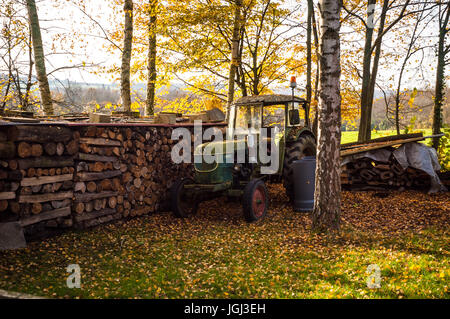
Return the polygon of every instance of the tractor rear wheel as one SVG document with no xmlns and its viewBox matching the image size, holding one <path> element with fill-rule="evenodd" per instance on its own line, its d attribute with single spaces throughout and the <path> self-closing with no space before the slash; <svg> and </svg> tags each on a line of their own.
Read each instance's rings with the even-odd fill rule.
<svg viewBox="0 0 450 319">
<path fill-rule="evenodd" d="M 316 144 L 315 140 L 312 136 L 308 135 L 304 135 L 299 137 L 297 141 L 293 142 L 286 146 L 283 168 L 283 183 L 288 197 L 292 203 L 294 199 L 294 181 L 293 162 L 302 158 L 306 156 L 315 156 L 316 152 Z"/>
<path fill-rule="evenodd" d="M 196 213 L 198 208 L 198 201 L 191 197 L 187 193 L 184 186 L 188 184 L 194 184 L 193 180 L 189 178 L 185 178 L 175 182 L 171 189 L 171 209 L 175 216 L 179 218 L 185 218 Z"/>
<path fill-rule="evenodd" d="M 243 206 L 244 216 L 247 222 L 254 222 L 264 218 L 267 213 L 268 205 L 268 192 L 265 183 L 261 180 L 256 179 L 249 182 L 246 186 L 244 190 L 243 201 Z"/>
</svg>

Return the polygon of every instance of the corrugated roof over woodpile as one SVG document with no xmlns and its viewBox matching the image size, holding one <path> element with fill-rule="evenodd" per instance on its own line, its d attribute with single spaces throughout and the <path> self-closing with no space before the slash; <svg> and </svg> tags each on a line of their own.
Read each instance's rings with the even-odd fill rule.
<svg viewBox="0 0 450 319">
<path fill-rule="evenodd" d="M 303 98 L 295 97 L 294 98 L 290 95 L 281 95 L 271 94 L 269 95 L 264 95 L 248 96 L 237 99 L 234 104 L 237 105 L 250 105 L 254 104 L 263 103 L 266 105 L 274 105 L 279 103 L 283 104 L 287 102 L 292 102 L 293 98 L 295 102 L 299 102 L 302 103 L 307 101 Z"/>
</svg>

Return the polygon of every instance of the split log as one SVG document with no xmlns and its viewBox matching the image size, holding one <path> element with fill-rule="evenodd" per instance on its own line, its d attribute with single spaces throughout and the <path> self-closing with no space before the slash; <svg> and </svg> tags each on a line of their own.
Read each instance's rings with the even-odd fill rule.
<svg viewBox="0 0 450 319">
<path fill-rule="evenodd" d="M 88 137 L 94 137 L 96 136 L 96 132 L 97 128 L 94 126 L 89 126 L 86 130 L 84 135 Z"/>
<path fill-rule="evenodd" d="M 39 193 L 42 189 L 42 185 L 33 185 L 32 187 L 31 185 L 32 192 L 35 193 Z"/>
<path fill-rule="evenodd" d="M 100 182 L 101 189 L 107 191 L 107 190 L 111 190 L 113 189 L 112 185 L 113 187 L 111 180 L 107 179 L 106 179 Z"/>
<path fill-rule="evenodd" d="M 66 148 L 67 154 L 72 155 L 76 154 L 79 150 L 79 142 L 76 140 L 71 140 L 66 146 Z"/>
<path fill-rule="evenodd" d="M 16 196 L 15 192 L 1 192 L 0 195 L 0 200 L 2 200 L 15 199 L 16 197 Z"/>
<path fill-rule="evenodd" d="M 85 193 L 86 191 L 86 184 L 83 182 L 79 182 L 75 183 L 74 191 L 77 192 Z"/>
<path fill-rule="evenodd" d="M 113 191 L 103 191 L 105 192 L 97 193 L 90 193 L 78 194 L 80 193 L 75 194 L 75 201 L 80 202 L 85 202 L 94 200 L 118 195 L 118 193 Z"/>
<path fill-rule="evenodd" d="M 20 185 L 23 186 L 32 186 L 45 184 L 61 182 L 71 180 L 73 179 L 73 174 L 66 174 L 62 175 L 58 175 L 41 177 L 35 177 L 25 178 L 21 181 Z"/>
<path fill-rule="evenodd" d="M 105 170 L 105 166 L 103 162 L 96 162 L 88 164 L 89 166 L 90 171 L 95 172 L 101 172 Z"/>
<path fill-rule="evenodd" d="M 88 213 L 77 215 L 74 218 L 76 222 L 80 223 L 80 222 L 108 215 L 115 214 L 116 212 L 116 210 L 115 209 L 107 208 L 97 212 Z"/>
<path fill-rule="evenodd" d="M 56 143 L 52 142 L 48 142 L 50 143 L 45 143 L 44 146 L 45 153 L 49 155 L 50 156 L 54 156 L 56 154 L 56 150 L 57 146 Z"/>
<path fill-rule="evenodd" d="M 16 192 L 18 189 L 20 184 L 17 182 L 11 182 L 10 185 L 10 191 L 12 192 Z"/>
<path fill-rule="evenodd" d="M 117 204 L 117 198 L 115 197 L 110 197 L 108 200 L 108 206 L 111 208 L 115 208 Z"/>
<path fill-rule="evenodd" d="M 95 199 L 97 200 L 94 200 L 94 210 L 98 211 L 102 209 L 103 207 L 103 201 L 99 199 Z"/>
<path fill-rule="evenodd" d="M 65 199 L 61 201 L 53 201 L 51 202 L 51 206 L 55 209 L 66 207 L 71 205 L 71 199 Z"/>
<path fill-rule="evenodd" d="M 8 201 L 6 200 L 0 200 L 0 212 L 1 212 L 5 211 L 8 207 Z"/>
<path fill-rule="evenodd" d="M 76 213 L 80 214 L 83 213 L 83 212 L 85 208 L 85 207 L 84 203 L 80 202 L 76 203 L 74 208 L 76 212 Z"/>
<path fill-rule="evenodd" d="M 72 189 L 74 184 L 73 180 L 67 180 L 68 181 L 64 181 L 62 184 L 62 189 L 67 190 L 68 190 Z"/>
<path fill-rule="evenodd" d="M 41 214 L 25 218 L 19 221 L 23 228 L 24 227 L 43 221 L 62 217 L 69 216 L 71 215 L 71 211 L 70 207 L 66 207 L 64 208 L 58 209 L 42 213 Z"/>
<path fill-rule="evenodd" d="M 133 181 L 134 186 L 137 188 L 139 188 L 141 185 L 141 179 L 139 178 L 135 178 Z"/>
<path fill-rule="evenodd" d="M 68 142 L 72 137 L 72 131 L 68 128 L 63 127 L 59 126 L 36 126 L 19 125 L 8 128 L 8 140 L 13 141 L 23 141 L 39 143 L 54 142 Z"/>
<path fill-rule="evenodd" d="M 9 201 L 10 211 L 13 212 L 15 214 L 19 214 L 21 210 L 21 207 L 19 203 L 15 201 L 11 201 L 10 203 Z"/>
<path fill-rule="evenodd" d="M 111 171 L 106 171 L 98 173 L 82 172 L 78 173 L 77 176 L 77 180 L 80 181 L 90 181 L 97 180 L 106 179 L 118 176 L 122 174 L 123 173 L 119 170 L 115 170 Z"/>
<path fill-rule="evenodd" d="M 19 198 L 19 203 L 30 203 L 45 202 L 57 200 L 62 200 L 68 198 L 73 198 L 73 194 L 72 190 L 67 192 L 53 193 L 46 194 L 32 195 L 20 195 Z"/>
<path fill-rule="evenodd" d="M 17 150 L 19 157 L 23 158 L 27 158 L 31 156 L 31 146 L 29 143 L 25 142 L 20 142 L 22 143 L 19 143 Z"/>
<path fill-rule="evenodd" d="M 80 153 L 78 155 L 78 159 L 84 161 L 104 162 L 113 162 L 117 161 L 117 158 L 113 156 L 103 156 L 90 154 Z"/>
<path fill-rule="evenodd" d="M 91 153 L 92 149 L 91 148 L 88 144 L 81 143 L 79 146 L 79 150 L 84 153 Z"/>
<path fill-rule="evenodd" d="M 116 135 L 116 133 L 112 130 L 108 130 L 107 133 L 109 138 L 111 139 L 115 139 Z"/>
<path fill-rule="evenodd" d="M 10 170 L 17 170 L 18 168 L 18 164 L 16 160 L 9 160 L 8 162 L 8 166 Z"/>
<path fill-rule="evenodd" d="M 84 203 L 85 207 L 84 208 L 86 212 L 92 212 L 94 209 L 94 202 L 90 201 L 92 202 L 88 202 Z"/>
<path fill-rule="evenodd" d="M 52 192 L 58 192 L 61 188 L 63 185 L 63 183 L 59 182 L 57 183 L 53 183 L 52 186 Z"/>
<path fill-rule="evenodd" d="M 45 193 L 52 193 L 54 192 L 53 188 L 53 184 L 46 184 L 42 186 L 42 192 Z"/>
<path fill-rule="evenodd" d="M 95 182 L 93 181 L 91 181 L 87 183 L 86 188 L 88 192 L 93 193 L 97 191 L 97 186 Z"/>
<path fill-rule="evenodd" d="M 31 147 L 31 155 L 35 157 L 37 157 L 42 156 L 43 152 L 43 149 L 41 144 L 33 144 Z"/>
<path fill-rule="evenodd" d="M 77 172 L 79 172 L 88 171 L 89 169 L 88 164 L 85 162 L 79 162 L 77 165 Z"/>
<path fill-rule="evenodd" d="M 119 191 L 117 190 L 121 189 L 121 185 L 122 186 L 119 178 L 114 178 L 112 181 L 112 190 Z"/>
<path fill-rule="evenodd" d="M 380 174 L 380 179 L 384 181 L 387 181 L 394 177 L 394 173 L 390 171 L 385 171 Z"/>
<path fill-rule="evenodd" d="M 64 152 L 64 148 L 65 148 L 63 143 L 59 142 L 60 143 L 57 143 L 56 153 L 58 156 L 62 156 Z"/>
<path fill-rule="evenodd" d="M 91 138 L 87 137 L 85 138 L 80 138 L 80 143 L 83 143 L 91 145 L 106 146 L 121 146 L 121 143 L 118 141 L 102 138 Z"/>
<path fill-rule="evenodd" d="M 32 204 L 32 208 L 31 210 L 34 215 L 35 213 L 35 215 L 40 213 L 41 211 L 42 213 L 42 205 L 39 203 L 34 203 Z"/>
<path fill-rule="evenodd" d="M 0 158 L 6 158 L 4 159 L 14 158 L 16 149 L 15 144 L 12 142 L 8 142 L 4 141 L 6 142 L 0 142 Z"/>
<path fill-rule="evenodd" d="M 37 158 L 32 158 L 20 159 L 18 160 L 19 168 L 25 170 L 32 167 L 35 168 L 40 167 L 38 168 L 59 167 L 71 166 L 74 164 L 73 157 L 67 156 L 62 156 L 57 158 L 55 157 L 48 157 L 42 156 Z"/>
</svg>

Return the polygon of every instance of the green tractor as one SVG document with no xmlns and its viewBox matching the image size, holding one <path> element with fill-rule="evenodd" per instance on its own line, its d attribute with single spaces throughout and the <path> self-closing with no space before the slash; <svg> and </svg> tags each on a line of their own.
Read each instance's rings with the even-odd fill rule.
<svg viewBox="0 0 450 319">
<path fill-rule="evenodd" d="M 199 203 L 220 196 L 242 198 L 244 216 L 247 222 L 254 222 L 264 218 L 267 212 L 269 200 L 267 188 L 265 182 L 272 180 L 282 180 L 288 197 L 292 202 L 294 197 L 293 162 L 306 156 L 314 156 L 316 152 L 316 141 L 308 120 L 308 103 L 304 99 L 288 95 L 262 95 L 240 98 L 233 103 L 230 110 L 226 140 L 209 142 L 197 146 L 194 151 L 194 162 L 195 174 L 194 179 L 186 178 L 176 181 L 171 190 L 171 207 L 176 217 L 184 218 L 196 213 Z M 249 149 L 249 145 L 254 142 L 255 135 L 259 141 L 262 127 L 267 132 L 277 132 L 276 136 L 271 133 L 266 134 L 262 140 L 266 142 L 268 153 L 271 154 L 273 145 L 277 147 L 276 157 L 278 162 L 275 169 L 262 169 L 263 165 L 259 159 L 251 156 Z M 207 148 L 220 160 L 206 162 L 202 156 Z M 239 152 L 245 156 L 244 162 L 235 162 Z M 261 141 L 258 145 L 258 152 L 261 145 Z M 239 131 L 239 135 L 234 134 Z"/>
</svg>

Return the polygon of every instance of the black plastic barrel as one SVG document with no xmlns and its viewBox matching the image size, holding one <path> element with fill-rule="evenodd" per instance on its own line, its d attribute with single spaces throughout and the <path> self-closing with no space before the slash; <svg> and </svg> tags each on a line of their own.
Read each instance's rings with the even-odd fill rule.
<svg viewBox="0 0 450 319">
<path fill-rule="evenodd" d="M 293 162 L 294 183 L 294 210 L 299 212 L 312 211 L 314 206 L 315 175 L 316 161 L 315 156 L 308 156 Z"/>
</svg>

